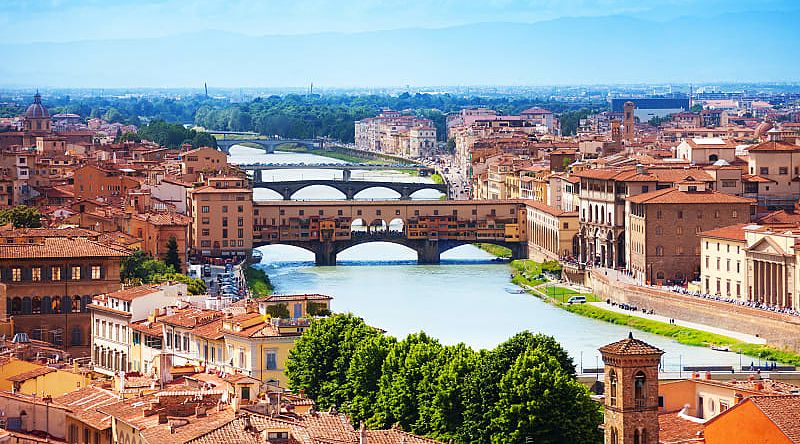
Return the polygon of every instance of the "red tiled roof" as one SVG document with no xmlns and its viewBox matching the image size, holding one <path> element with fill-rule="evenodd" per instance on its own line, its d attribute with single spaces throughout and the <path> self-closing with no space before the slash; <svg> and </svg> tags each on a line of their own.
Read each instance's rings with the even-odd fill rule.
<svg viewBox="0 0 800 444">
<path fill-rule="evenodd" d="M 93 386 L 87 386 L 54 399 L 54 402 L 65 406 L 69 408 L 72 416 L 98 430 L 104 430 L 111 427 L 111 423 L 109 415 L 101 413 L 95 409 L 120 401 L 118 396 L 112 392 Z"/>
<path fill-rule="evenodd" d="M 709 204 L 714 203 L 737 204 L 749 204 L 753 202 L 752 200 L 732 195 L 711 191 L 700 191 L 692 192 L 682 191 L 676 188 L 666 188 L 626 198 L 629 202 L 640 204 Z"/>
<path fill-rule="evenodd" d="M 676 412 L 666 412 L 658 414 L 659 432 L 659 444 L 677 444 L 700 443 L 705 442 L 702 434 L 705 424 L 696 422 L 683 418 Z"/>
<path fill-rule="evenodd" d="M 13 382 L 21 382 L 36 378 L 40 376 L 48 374 L 56 371 L 56 369 L 49 367 L 44 366 L 32 370 L 8 377 L 7 380 Z"/>
<path fill-rule="evenodd" d="M 791 144 L 786 142 L 780 141 L 767 141 L 752 146 L 747 149 L 748 152 L 795 152 L 800 151 L 800 145 Z"/>
<path fill-rule="evenodd" d="M 526 200 L 525 202 L 527 206 L 533 208 L 537 210 L 553 216 L 558 217 L 567 216 L 565 217 L 573 216 L 577 217 L 577 212 L 571 212 L 565 211 L 560 208 L 550 206 L 543 203 L 543 202 L 531 200 Z"/>
<path fill-rule="evenodd" d="M 663 351 L 641 340 L 633 338 L 631 333 L 628 338 L 606 345 L 600 348 L 600 352 L 604 354 L 629 355 L 660 355 L 664 353 Z"/>
<path fill-rule="evenodd" d="M 788 396 L 754 396 L 746 399 L 755 405 L 792 443 L 800 443 L 800 408 L 800 396 L 796 395 Z"/>
<path fill-rule="evenodd" d="M 750 224 L 743 223 L 719 228 L 706 231 L 700 233 L 699 236 L 704 237 L 711 237 L 715 238 L 739 241 L 745 242 L 745 232 L 744 228 Z"/>
<path fill-rule="evenodd" d="M 100 257 L 125 257 L 131 253 L 116 245 L 103 243 L 83 238 L 61 238 L 51 237 L 44 239 L 40 242 L 32 244 L 27 243 L 21 244 L 0 244 L 0 259 L 59 258 Z"/>
<path fill-rule="evenodd" d="M 273 294 L 262 300 L 268 302 L 298 301 L 314 301 L 329 300 L 334 299 L 330 296 L 319 294 L 307 294 L 285 295 L 281 295 Z"/>
<path fill-rule="evenodd" d="M 142 286 L 137 286 L 119 290 L 111 293 L 106 294 L 107 297 L 114 298 L 129 302 L 140 297 L 146 296 L 161 291 L 157 285 L 140 285 Z"/>
</svg>

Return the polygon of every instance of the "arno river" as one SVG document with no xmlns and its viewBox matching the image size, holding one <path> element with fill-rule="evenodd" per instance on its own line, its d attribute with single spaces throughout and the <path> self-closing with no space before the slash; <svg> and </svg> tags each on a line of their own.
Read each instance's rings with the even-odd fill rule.
<svg viewBox="0 0 800 444">
<path fill-rule="evenodd" d="M 353 312 L 398 338 L 422 329 L 445 344 L 463 342 L 475 348 L 491 348 L 516 333 L 525 329 L 554 336 L 571 354 L 577 367 L 593 368 L 598 365 L 598 347 L 627 336 L 630 329 L 574 315 L 550 305 L 530 295 L 508 293 L 510 270 L 507 264 L 489 263 L 491 256 L 474 246 L 463 246 L 443 254 L 441 265 L 416 265 L 416 252 L 399 245 L 384 243 L 371 243 L 354 247 L 339 254 L 337 267 L 314 267 L 312 253 L 298 248 L 278 245 L 262 247 L 263 258 L 262 265 L 279 293 L 321 293 L 333 296 L 333 311 Z M 739 365 L 740 357 L 736 354 L 682 345 L 666 338 L 635 331 L 634 335 L 666 351 L 663 362 L 667 370 L 677 371 L 680 365 Z M 286 153 L 265 154 L 262 150 L 234 146 L 230 159 L 232 163 L 266 162 L 271 163 L 332 163 L 340 161 L 308 154 Z M 329 178 L 341 173 L 325 170 L 282 170 L 264 172 L 264 179 L 309 177 Z M 325 188 L 308 188 L 297 193 L 297 199 L 336 199 L 342 197 L 337 191 Z M 377 199 L 398 197 L 389 190 L 367 190 L 357 197 Z M 400 173 L 369 172 L 364 174 L 388 176 L 391 180 L 425 180 Z M 268 190 L 255 190 L 256 200 L 279 199 L 278 195 Z M 437 198 L 438 192 L 431 191 L 422 197 Z M 741 361 L 747 365 L 753 359 L 743 356 Z"/>
</svg>

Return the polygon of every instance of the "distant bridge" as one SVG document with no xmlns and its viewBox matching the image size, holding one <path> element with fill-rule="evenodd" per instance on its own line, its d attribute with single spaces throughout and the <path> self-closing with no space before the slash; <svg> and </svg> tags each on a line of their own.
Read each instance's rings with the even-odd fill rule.
<svg viewBox="0 0 800 444">
<path fill-rule="evenodd" d="M 339 170 L 349 172 L 355 170 L 413 170 L 424 171 L 433 174 L 436 170 L 425 165 L 415 164 L 381 164 L 321 163 L 314 164 L 308 163 L 257 163 L 255 164 L 236 164 L 241 169 L 247 171 L 260 171 L 290 169 L 305 169 L 328 170 Z"/>
<path fill-rule="evenodd" d="M 311 139 L 260 139 L 256 138 L 250 139 L 226 139 L 217 139 L 217 145 L 219 150 L 228 154 L 231 146 L 236 145 L 240 145 L 244 143 L 256 144 L 264 148 L 267 153 L 273 153 L 276 146 L 287 144 L 292 144 L 301 145 L 311 149 L 320 149 L 323 145 L 321 140 Z"/>
<path fill-rule="evenodd" d="M 256 171 L 258 174 L 254 175 L 253 188 L 263 188 L 270 189 L 280 194 L 284 200 L 290 200 L 295 193 L 310 186 L 319 185 L 326 186 L 337 190 L 344 194 L 347 200 L 353 200 L 359 192 L 372 188 L 382 188 L 389 189 L 398 193 L 401 200 L 411 199 L 411 195 L 418 191 L 428 189 L 436 190 L 446 195 L 448 194 L 448 186 L 443 184 L 412 182 L 398 182 L 358 180 L 314 179 L 270 182 L 261 180 L 260 171 Z"/>
</svg>

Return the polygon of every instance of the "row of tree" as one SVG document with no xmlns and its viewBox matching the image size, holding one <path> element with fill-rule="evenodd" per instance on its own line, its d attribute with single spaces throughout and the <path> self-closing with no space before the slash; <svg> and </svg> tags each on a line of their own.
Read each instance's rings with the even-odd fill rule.
<svg viewBox="0 0 800 444">
<path fill-rule="evenodd" d="M 357 423 L 364 420 L 369 428 L 384 428 L 396 425 L 409 432 L 461 443 L 517 443 L 521 442 L 554 443 L 572 442 L 599 443 L 602 437 L 598 427 L 602 420 L 600 405 L 592 400 L 587 389 L 576 380 L 574 364 L 569 356 L 552 337 L 521 332 L 492 350 L 475 351 L 463 344 L 445 346 L 422 332 L 410 335 L 399 341 L 365 324 L 363 320 L 350 314 L 336 314 L 316 321 L 297 341 L 290 353 L 286 372 L 293 390 L 302 390 L 315 400 L 319 408 L 337 407 Z"/>
<path fill-rule="evenodd" d="M 189 144 L 196 148 L 204 146 L 217 147 L 216 139 L 208 133 L 196 131 L 192 129 L 188 129 L 184 125 L 176 123 L 168 123 L 161 120 L 157 120 L 139 128 L 136 134 L 132 134 L 128 133 L 120 135 L 120 140 L 132 140 L 137 141 L 142 139 L 149 140 L 170 148 L 178 148 L 184 144 Z"/>
</svg>

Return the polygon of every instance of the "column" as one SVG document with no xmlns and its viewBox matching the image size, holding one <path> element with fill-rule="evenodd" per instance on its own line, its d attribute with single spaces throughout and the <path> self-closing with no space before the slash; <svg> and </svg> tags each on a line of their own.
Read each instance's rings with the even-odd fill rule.
<svg viewBox="0 0 800 444">
<path fill-rule="evenodd" d="M 779 264 L 778 269 L 778 277 L 777 281 L 778 285 L 777 287 L 778 291 L 779 304 L 784 307 L 786 306 L 786 295 L 784 278 L 784 274 L 785 264 Z"/>
<path fill-rule="evenodd" d="M 773 291 L 772 290 L 772 263 L 765 260 L 765 299 L 767 304 L 772 304 Z"/>
<path fill-rule="evenodd" d="M 763 261 L 758 261 L 758 273 L 757 277 L 758 287 L 758 295 L 757 300 L 759 303 L 764 301 L 764 271 L 765 269 Z"/>
<path fill-rule="evenodd" d="M 771 288 L 772 300 L 771 305 L 778 305 L 778 301 L 779 295 L 777 288 L 778 274 L 778 263 L 771 263 Z"/>
</svg>

